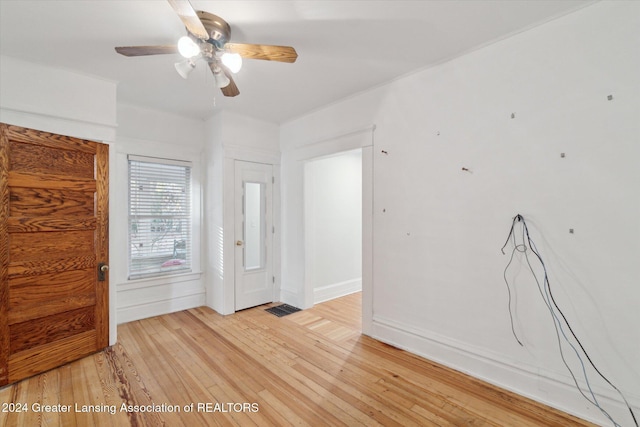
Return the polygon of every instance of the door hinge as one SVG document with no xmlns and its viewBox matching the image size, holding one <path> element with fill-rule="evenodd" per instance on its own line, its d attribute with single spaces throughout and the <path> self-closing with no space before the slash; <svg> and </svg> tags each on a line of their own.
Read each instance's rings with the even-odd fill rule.
<svg viewBox="0 0 640 427">
<path fill-rule="evenodd" d="M 272 176 L 272 184 L 276 183 L 275 182 L 275 178 L 276 177 Z"/>
<path fill-rule="evenodd" d="M 275 226 L 272 226 L 272 234 L 276 233 L 275 232 Z"/>
<path fill-rule="evenodd" d="M 272 276 L 272 283 L 275 283 L 275 276 Z"/>
</svg>

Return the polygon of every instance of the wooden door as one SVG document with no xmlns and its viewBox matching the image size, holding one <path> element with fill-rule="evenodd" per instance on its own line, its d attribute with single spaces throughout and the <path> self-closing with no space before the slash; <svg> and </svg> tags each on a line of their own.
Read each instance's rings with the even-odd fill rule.
<svg viewBox="0 0 640 427">
<path fill-rule="evenodd" d="M 108 275 L 103 282 L 99 280 L 98 265 L 108 263 L 108 145 L 4 124 L 0 124 L 0 386 L 34 375 L 108 347 L 109 336 L 108 307 Z"/>
</svg>

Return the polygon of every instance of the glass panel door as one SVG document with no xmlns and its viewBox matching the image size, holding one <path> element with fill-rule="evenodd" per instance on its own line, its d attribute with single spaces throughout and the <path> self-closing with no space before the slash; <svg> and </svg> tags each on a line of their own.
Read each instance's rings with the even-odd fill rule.
<svg viewBox="0 0 640 427">
<path fill-rule="evenodd" d="M 245 252 L 244 256 L 245 260 L 245 271 L 250 271 L 260 269 L 264 267 L 266 226 L 265 221 L 265 201 L 264 183 L 256 182 L 244 182 L 245 203 L 244 216 L 244 244 Z"/>
</svg>

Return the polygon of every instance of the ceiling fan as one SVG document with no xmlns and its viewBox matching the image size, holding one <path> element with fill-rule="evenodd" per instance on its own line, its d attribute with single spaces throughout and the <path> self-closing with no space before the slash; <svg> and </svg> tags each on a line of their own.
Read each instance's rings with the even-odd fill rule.
<svg viewBox="0 0 640 427">
<path fill-rule="evenodd" d="M 128 57 L 180 53 L 187 59 L 175 64 L 176 70 L 184 79 L 195 68 L 198 58 L 206 61 L 214 76 L 217 85 L 225 96 L 234 97 L 240 93 L 232 77 L 232 73 L 239 71 L 242 63 L 242 58 L 267 60 L 291 63 L 296 62 L 297 54 L 293 47 L 255 44 L 235 43 L 230 43 L 231 30 L 229 24 L 221 18 L 213 14 L 202 11 L 195 11 L 188 0 L 168 0 L 170 5 L 181 19 L 187 30 L 187 36 L 182 37 L 176 45 L 138 46 L 115 47 L 116 52 Z"/>
</svg>

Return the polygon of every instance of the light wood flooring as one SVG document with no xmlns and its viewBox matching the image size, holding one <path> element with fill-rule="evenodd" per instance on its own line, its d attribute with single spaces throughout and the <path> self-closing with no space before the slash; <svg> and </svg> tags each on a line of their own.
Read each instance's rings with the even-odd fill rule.
<svg viewBox="0 0 640 427">
<path fill-rule="evenodd" d="M 280 318 L 266 312 L 264 305 L 224 317 L 207 308 L 199 308 L 119 325 L 117 344 L 99 353 L 7 387 L 0 390 L 0 426 L 255 426 L 513 426 L 584 426 L 588 423 L 374 340 L 360 334 L 360 294 L 355 294 Z M 53 412 L 66 409 L 70 412 Z"/>
</svg>

